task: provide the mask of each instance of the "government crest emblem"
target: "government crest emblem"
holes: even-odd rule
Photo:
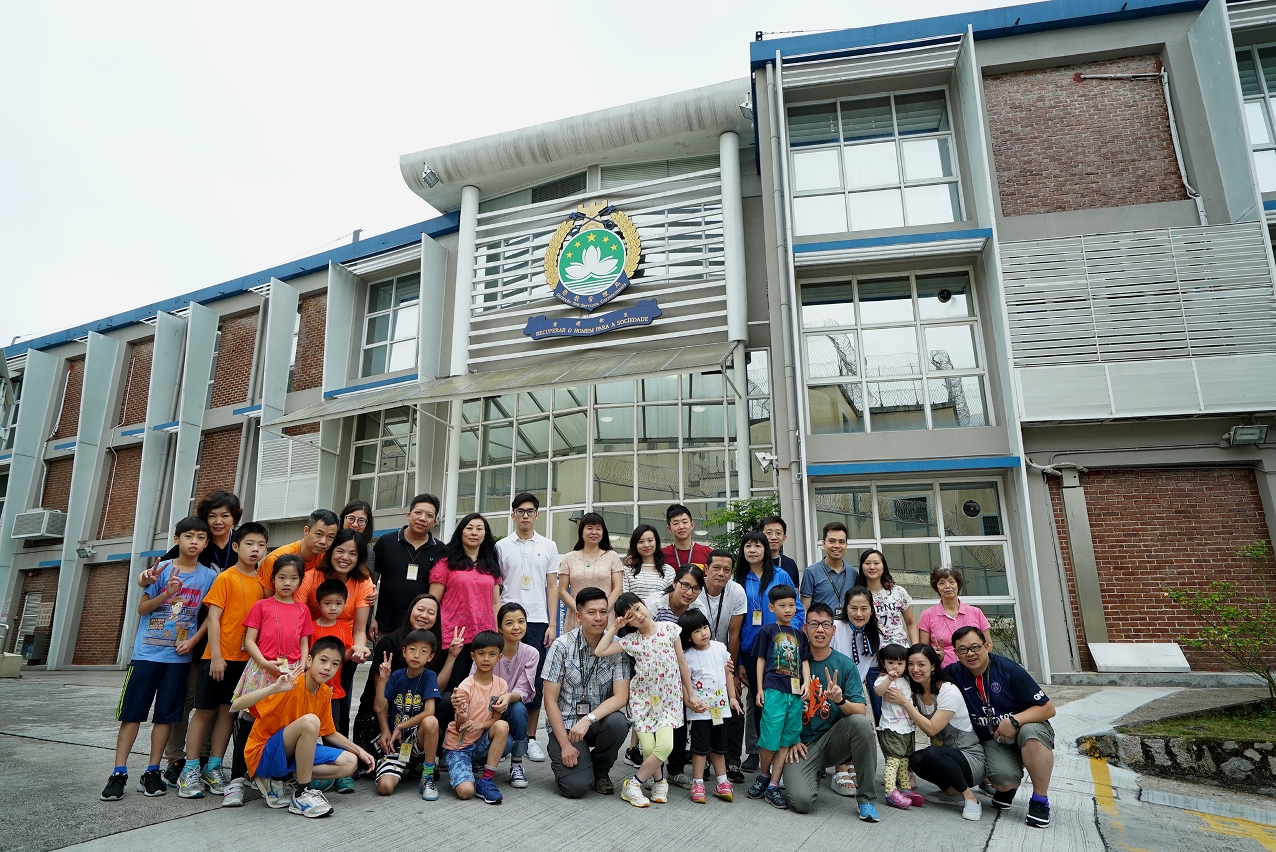
[[[638,266],[641,252],[641,241],[635,224],[624,212],[602,200],[581,204],[555,231],[547,248],[544,264],[545,279],[553,289],[555,297],[569,306],[591,311],[607,303],[625,290]]]

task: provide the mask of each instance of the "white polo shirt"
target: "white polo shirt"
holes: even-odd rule
[[[515,532],[497,542],[496,547],[502,573],[502,603],[518,602],[526,610],[528,622],[548,624],[550,620],[546,600],[547,574],[557,574],[560,560],[556,544],[545,536],[535,532],[530,539],[522,540]]]

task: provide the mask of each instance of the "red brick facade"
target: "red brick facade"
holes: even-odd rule
[[[115,665],[120,642],[130,573],[129,562],[118,564],[88,565],[88,576],[83,606],[72,661],[72,665]]]
[[[145,423],[154,345],[154,338],[134,343],[131,348],[129,363],[125,377],[122,402],[118,425],[123,426]]]
[[[300,322],[298,332],[297,346],[290,391],[300,391],[318,387],[322,384],[326,315],[326,292],[303,297],[299,302]]]
[[[303,424],[284,428],[283,433],[289,436],[297,436],[318,433],[320,430],[320,424],[316,422],[314,423]]]
[[[219,489],[229,491],[234,490],[242,430],[240,426],[227,429],[203,433],[203,445],[194,493],[196,502],[211,491]]]
[[[61,439],[75,437],[78,431],[78,422],[84,374],[85,361],[83,357],[67,363],[68,372],[62,404],[56,428],[52,439]]]
[[[1260,498],[1252,468],[1188,467],[1092,471],[1081,474],[1099,577],[1109,642],[1173,642],[1198,626],[1185,609],[1164,598],[1163,589],[1202,588],[1217,578],[1237,583],[1245,594],[1262,594],[1261,582],[1249,563],[1237,556],[1238,548],[1269,537]],[[1093,662],[1082,634],[1060,481],[1051,476],[1049,486],[1083,667],[1093,671]],[[1184,649],[1193,670],[1220,670],[1220,664],[1199,653]]]
[[[119,449],[111,458],[111,465],[104,493],[98,537],[103,540],[128,537],[133,534],[142,452],[141,445]]]
[[[45,608],[51,608],[56,602],[59,572],[59,568],[47,568],[23,572],[23,579],[21,591],[12,605],[11,614],[15,628],[15,634],[12,638],[10,649],[20,653],[21,647],[17,644],[19,640],[16,631],[23,609],[27,594],[32,593],[42,593],[41,606]],[[45,646],[47,650],[47,638],[51,632],[51,618],[48,622],[36,628],[35,633],[45,637]],[[44,662],[41,657],[37,662]]]
[[[1005,74],[984,78],[984,92],[1002,212],[1006,216],[1125,206],[1186,199],[1173,147],[1163,90],[1158,80],[1074,80],[1075,74],[1156,73],[1161,67],[1158,57],[1149,55]]]
[[[220,326],[221,338],[215,370],[212,393],[209,408],[215,408],[231,405],[240,405],[248,401],[248,396],[257,332],[258,312],[255,311],[222,321]]]
[[[64,513],[68,511],[72,473],[74,461],[73,457],[67,457],[47,462],[47,469],[40,504],[41,508],[58,510]]]

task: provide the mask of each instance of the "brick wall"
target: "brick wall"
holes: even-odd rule
[[[1073,74],[1160,72],[1161,64],[1157,56],[1149,55],[991,76],[984,79],[985,100],[1003,215],[1007,216],[1133,205],[1187,199],[1178,171],[1161,84],[1155,80],[1074,80]]]
[[[149,383],[154,347],[154,338],[134,343],[131,348],[128,370],[124,384],[123,397],[118,425],[123,426],[145,423],[149,387]]]
[[[203,433],[203,448],[194,493],[197,501],[211,491],[220,489],[230,491],[234,490],[242,428],[235,427],[228,429],[207,432]]]
[[[254,311],[247,314],[224,320],[220,324],[221,337],[211,397],[210,408],[242,404],[247,401],[257,333],[258,313]]]
[[[1237,549],[1269,536],[1252,468],[1189,467],[1093,471],[1082,474],[1108,633],[1110,642],[1172,642],[1201,626],[1184,609],[1163,597],[1163,589],[1200,588],[1217,578],[1237,583],[1245,594],[1262,594],[1261,582],[1248,563],[1236,555]],[[1084,669],[1093,670],[1093,661],[1082,634],[1059,479],[1051,476],[1049,486]],[[1183,649],[1194,670],[1216,671],[1224,667],[1200,653]]]
[[[298,391],[319,387],[322,382],[326,317],[326,292],[303,297],[299,302],[300,321],[291,390]]]
[[[120,642],[131,566],[126,562],[120,564],[88,565],[88,576],[84,601],[72,661],[73,665],[111,665],[115,663]]]
[[[290,436],[297,436],[318,433],[320,430],[320,424],[316,421],[315,423],[301,424],[296,426],[286,427],[282,430],[284,434]]]
[[[98,539],[108,539],[127,537],[133,534],[142,452],[141,445],[118,450],[111,458],[112,463],[104,493]]]
[[[66,385],[57,427],[53,435],[54,439],[75,437],[77,434],[85,361],[82,357],[67,363],[68,373],[66,380]]]
[[[64,513],[68,511],[69,497],[74,459],[69,457],[47,462],[47,469],[42,493],[40,507],[47,509],[55,509]]]
[[[59,568],[46,568],[23,572],[23,579],[21,592],[13,605],[12,614],[14,621],[15,632],[10,645],[10,650],[21,652],[16,631],[27,593],[42,593],[41,604],[45,608],[56,603]],[[48,623],[36,628],[36,635],[50,636],[51,631],[51,618]],[[47,637],[44,644],[47,650]]]

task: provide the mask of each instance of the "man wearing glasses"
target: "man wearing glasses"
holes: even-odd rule
[[[866,702],[856,663],[830,647],[834,631],[834,613],[830,606],[816,602],[808,609],[803,629],[808,641],[811,678],[810,687],[803,700],[803,722],[799,742],[790,749],[783,776],[789,808],[799,813],[809,813],[819,784],[819,772],[822,767],[854,763],[860,780],[855,795],[861,821],[877,823],[880,819],[875,807],[876,793],[877,745],[873,723],[866,713]]]
[[[1028,672],[1011,660],[991,653],[986,634],[978,627],[964,626],[953,632],[952,642],[959,661],[946,667],[945,671],[962,692],[976,733],[984,748],[986,774],[997,791],[993,797],[993,806],[999,810],[1009,810],[1027,767],[1034,792],[1029,802],[1026,825],[1044,828],[1050,823],[1050,808],[1047,794],[1053,766],[1054,731],[1048,720],[1056,713],[1053,703]]]
[[[533,762],[545,761],[545,753],[536,740],[543,696],[542,675],[547,649],[555,640],[557,619],[559,553],[554,541],[536,532],[534,527],[539,515],[539,499],[533,494],[524,492],[515,496],[511,505],[511,516],[515,524],[515,533],[499,540],[496,545],[502,576],[501,603],[519,603],[526,612],[527,626],[522,642],[536,648],[539,654],[534,697],[527,702],[529,738],[527,756]]]

